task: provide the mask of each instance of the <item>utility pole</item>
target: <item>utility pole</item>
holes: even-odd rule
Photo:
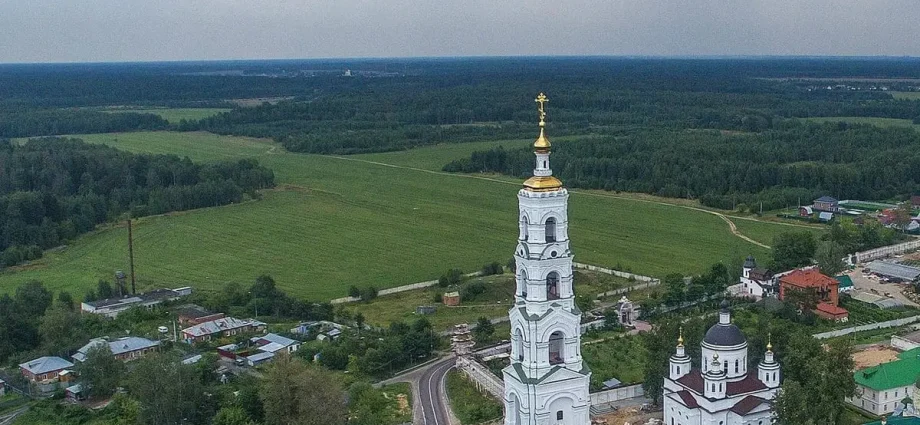
[[[130,268],[131,286],[132,294],[136,294],[135,277],[134,255],[133,250],[133,239],[132,224],[132,220],[129,216],[128,223],[128,234],[129,254]]]

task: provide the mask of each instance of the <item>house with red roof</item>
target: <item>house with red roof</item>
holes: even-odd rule
[[[840,321],[848,321],[848,311],[839,306],[839,280],[825,275],[815,268],[809,269],[798,269],[780,277],[779,299],[784,301],[791,292],[811,292],[817,297],[817,303],[814,312],[818,316],[829,320]]]

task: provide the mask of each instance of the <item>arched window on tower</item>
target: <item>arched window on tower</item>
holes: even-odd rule
[[[546,281],[547,299],[550,300],[559,298],[559,276],[557,272],[550,272],[547,276]]]
[[[518,361],[523,361],[524,356],[524,352],[523,337],[521,329],[516,327],[514,337],[514,341],[516,354]]]
[[[739,373],[739,369],[740,363],[738,359],[735,360],[734,371],[735,373]]]
[[[520,291],[521,296],[527,298],[527,285],[528,277],[526,271],[521,267],[519,273],[519,282],[518,287]]]
[[[564,335],[559,330],[550,334],[549,345],[549,364],[554,365],[564,363]]]
[[[545,225],[545,240],[547,243],[556,242],[556,218],[551,217],[546,220]]]
[[[529,222],[527,216],[523,216],[521,222],[521,236],[524,241],[530,240],[529,239]]]

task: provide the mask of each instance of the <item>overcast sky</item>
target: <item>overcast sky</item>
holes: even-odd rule
[[[0,0],[0,62],[68,62],[224,59],[514,55],[920,55],[920,0],[765,0],[761,1],[705,0],[528,0],[29,0]]]

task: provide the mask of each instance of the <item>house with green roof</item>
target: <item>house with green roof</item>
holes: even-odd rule
[[[850,404],[878,416],[892,413],[905,398],[913,399],[920,370],[920,347],[898,354],[898,360],[859,370],[854,373],[854,378],[857,388],[857,395],[847,399]]]

